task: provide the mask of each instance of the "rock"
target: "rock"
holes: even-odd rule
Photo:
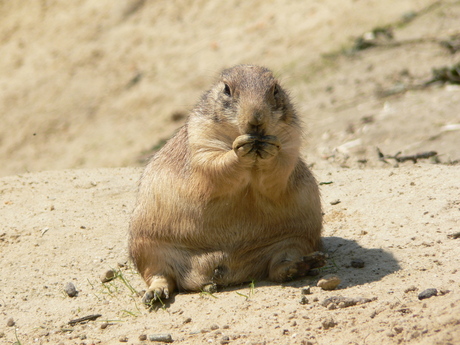
[[[219,326],[215,324],[211,325],[210,328],[211,330],[215,330],[219,329]]]
[[[437,289],[433,288],[430,288],[423,291],[418,295],[418,299],[421,300],[429,298],[437,295],[438,293]]]
[[[363,298],[359,297],[357,298],[353,298],[338,296],[334,296],[327,298],[322,302],[321,301],[321,305],[328,308],[329,309],[337,309],[333,307],[330,308],[330,306],[335,306],[339,308],[344,308],[356,305],[358,305],[366,303],[373,301],[377,299],[376,297],[370,299],[368,298]]]
[[[406,293],[414,291],[417,291],[418,289],[416,286],[412,285],[410,286],[403,291]]]
[[[322,326],[324,330],[326,330],[335,327],[337,324],[334,319],[330,318],[326,318],[328,319],[322,321]]]
[[[104,283],[109,282],[117,277],[117,271],[113,269],[110,269],[103,273],[100,277],[101,282]]]
[[[354,268],[363,268],[365,266],[365,262],[363,260],[359,259],[355,259],[351,261],[351,266]]]
[[[7,322],[7,326],[9,327],[13,327],[15,324],[15,322],[13,318],[9,318]]]
[[[147,339],[147,335],[143,334],[139,336],[139,340],[142,341],[148,340]]]
[[[302,288],[301,290],[301,294],[303,295],[307,295],[311,294],[311,290],[310,287],[305,287],[307,288]]]
[[[220,344],[228,344],[230,343],[230,339],[229,336],[223,336],[220,341]]]
[[[299,301],[300,304],[303,305],[308,304],[309,301],[308,300],[306,296],[301,296],[300,300]]]
[[[341,279],[338,276],[334,275],[326,275],[318,281],[317,286],[322,288],[324,290],[332,290],[336,289],[339,284],[341,283]]]
[[[129,337],[123,336],[119,338],[119,342],[128,342],[128,338]]]
[[[396,334],[400,334],[403,330],[404,328],[399,326],[395,326],[394,329],[394,330]]]
[[[101,329],[106,329],[108,327],[108,323],[107,322],[103,322],[100,326]]]
[[[149,335],[148,337],[150,341],[155,341],[159,342],[172,343],[173,341],[171,334],[151,334],[153,335]]]
[[[333,303],[332,303],[328,305],[327,308],[329,310],[334,310],[338,308],[337,304]]]
[[[183,321],[184,324],[189,323],[193,320],[189,317],[187,318]]]
[[[74,297],[78,295],[78,292],[75,286],[72,282],[68,282],[65,286],[64,291],[65,289],[65,291],[69,297]]]

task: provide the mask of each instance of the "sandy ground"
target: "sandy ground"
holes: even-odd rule
[[[460,240],[453,235],[460,231],[460,87],[451,82],[422,85],[434,77],[431,69],[458,64],[460,53],[446,48],[446,42],[460,48],[460,1],[346,1],[296,2],[280,0],[269,2],[170,1],[83,1],[73,4],[50,0],[33,2],[17,1],[0,2],[0,45],[0,193],[0,344],[76,344],[149,343],[138,336],[168,332],[177,344],[417,344],[460,344]],[[261,63],[273,69],[291,91],[306,128],[303,152],[320,182],[333,182],[321,185],[325,216],[324,245],[331,258],[319,276],[281,285],[261,282],[226,289],[215,294],[180,294],[155,312],[143,308],[137,293],[146,287],[127,259],[127,229],[139,177],[146,158],[185,121],[183,117],[221,68],[243,62]],[[378,45],[364,50],[353,50],[356,39],[380,26],[391,30],[393,38],[382,35],[371,41]],[[372,299],[368,303],[337,309],[322,306],[324,299],[334,296]],[[436,152],[437,156],[416,162],[396,162],[395,158],[378,159],[377,146],[386,156]],[[343,281],[335,291],[322,291],[315,283],[326,274],[337,274]],[[103,285],[98,277],[110,268],[117,268],[120,277]],[[427,288],[437,288],[437,296],[420,300],[417,295]],[[70,320],[96,314],[102,316],[86,323],[69,324]],[[63,289],[71,281],[79,293],[71,299]],[[300,303],[302,287],[312,286],[305,305]],[[364,268],[351,267],[351,260],[364,260]]]

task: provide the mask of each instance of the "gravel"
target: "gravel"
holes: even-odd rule
[[[68,282],[65,286],[64,291],[65,289],[65,291],[69,297],[76,297],[78,294],[78,292],[75,286],[72,282]]]
[[[421,300],[426,299],[437,295],[438,293],[437,289],[433,288],[430,288],[425,290],[420,293],[419,292],[418,299]]]

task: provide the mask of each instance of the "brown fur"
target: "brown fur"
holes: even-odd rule
[[[322,217],[319,193],[316,181],[299,155],[301,131],[300,122],[286,93],[267,68],[248,65],[239,65],[222,72],[219,79],[209,91],[205,93],[190,115],[187,123],[152,159],[142,175],[137,203],[131,220],[129,248],[132,259],[149,287],[144,300],[166,297],[175,290],[199,291],[209,284],[227,285],[240,283],[254,279],[267,279],[278,282],[304,275],[311,267],[302,258],[320,248]]]

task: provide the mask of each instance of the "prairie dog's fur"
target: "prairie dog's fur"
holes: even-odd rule
[[[223,71],[215,84],[203,96],[190,115],[186,124],[150,161],[141,178],[137,203],[131,220],[129,247],[131,257],[148,286],[144,301],[148,302],[158,297],[167,299],[174,290],[199,291],[210,284],[227,285],[253,280],[267,279],[279,282],[305,275],[316,263],[307,263],[304,257],[319,249],[321,244],[322,215],[319,192],[316,181],[300,156],[301,125],[287,94],[267,68],[250,65],[239,65]]]

